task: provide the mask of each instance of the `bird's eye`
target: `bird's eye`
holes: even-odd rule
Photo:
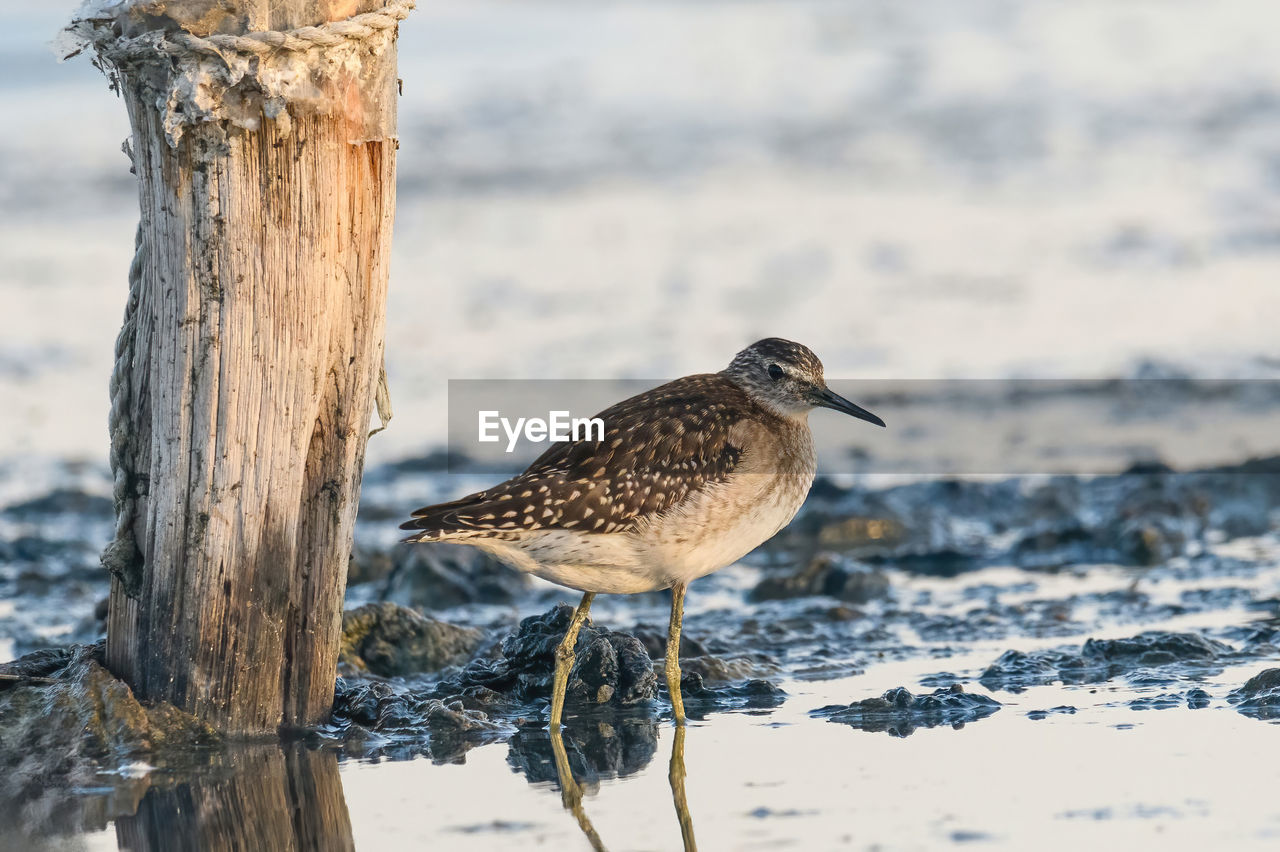
[[[769,374],[774,381],[778,381],[782,379],[784,375],[783,369],[778,364],[770,364],[767,369]]]

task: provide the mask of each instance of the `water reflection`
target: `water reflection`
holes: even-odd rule
[[[582,803],[583,793],[581,785],[573,777],[562,735],[558,725],[550,732],[549,739],[554,757],[554,763],[560,786],[563,806],[572,813],[593,850],[602,852],[605,846],[586,813]]]
[[[351,824],[342,788],[337,754],[331,750],[316,750],[294,743],[238,746],[226,751],[192,751],[175,760],[152,759],[158,765],[130,764],[114,772],[95,771],[92,762],[69,758],[70,771],[56,783],[21,783],[15,772],[9,784],[0,784],[0,849],[67,849],[79,846],[73,836],[105,829],[113,821],[119,849],[134,850],[212,849],[345,850],[354,849]]]
[[[559,786],[563,807],[572,815],[593,849],[602,850],[607,848],[586,811],[583,795],[596,792],[602,780],[626,776],[640,771],[651,762],[656,753],[659,723],[652,718],[614,717],[576,717],[561,730],[524,729],[511,739],[508,763],[533,783],[551,782]],[[685,787],[686,775],[684,752],[687,727],[678,727],[674,731],[668,774],[672,797],[685,851],[696,850],[692,817],[688,806]]]
[[[354,850],[351,825],[339,775],[337,755],[329,750],[311,750],[297,744],[239,750],[223,765],[168,783],[162,774],[153,773],[153,782],[134,814],[115,820],[119,848],[134,850],[203,849]]]
[[[684,758],[684,748],[687,726],[679,726],[675,728],[668,776],[678,820],[680,825],[683,845],[686,852],[695,852],[696,843],[693,831],[692,817],[688,807],[685,789],[686,772]]]

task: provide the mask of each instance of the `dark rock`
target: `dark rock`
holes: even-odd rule
[[[845,705],[828,705],[809,712],[812,716],[847,725],[869,732],[888,732],[891,736],[906,737],[921,727],[930,728],[945,725],[959,729],[966,723],[980,720],[998,711],[1002,705],[988,696],[965,692],[958,683],[948,688],[941,688],[930,694],[917,696],[901,686],[888,691],[881,696]]]
[[[1036,721],[1043,720],[1051,715],[1073,715],[1078,711],[1074,706],[1064,705],[1060,705],[1044,710],[1033,710],[1026,713],[1027,718]]]
[[[1244,715],[1263,720],[1280,719],[1280,668],[1265,670],[1247,681],[1244,685],[1227,696],[1229,702],[1236,705],[1237,711]]]
[[[701,718],[701,714],[713,710],[725,710],[749,708],[771,708],[779,706],[785,702],[788,693],[772,683],[759,678],[719,686],[708,686],[698,672],[684,672],[681,681],[681,693],[687,712],[695,718]]]
[[[77,650],[71,647],[59,647],[39,650],[7,663],[0,664],[0,673],[25,677],[49,678],[68,666],[76,658]],[[95,661],[101,662],[104,646],[99,643],[80,653],[87,654]]]
[[[348,586],[384,579],[393,571],[393,563],[391,555],[387,550],[356,545],[353,549],[348,566],[347,580]]]
[[[753,601],[777,600],[818,595],[825,595],[852,603],[864,603],[888,596],[890,584],[887,577],[883,572],[865,567],[831,554],[821,554],[800,570],[790,575],[764,577],[748,596]]]
[[[1234,653],[1234,649],[1227,644],[1195,634],[1149,631],[1127,639],[1107,640],[1088,639],[1078,652],[1061,648],[1033,652],[1007,651],[984,671],[979,680],[986,688],[1018,691],[1029,686],[1061,682],[1067,684],[1100,683],[1122,675],[1141,672],[1147,669],[1188,668],[1200,671],[1207,665],[1216,663],[1221,657]],[[1143,682],[1155,685],[1171,682],[1177,675],[1176,671],[1146,677]]]
[[[367,756],[390,754],[407,756],[426,754],[438,760],[455,759],[473,746],[507,737],[516,729],[510,723],[491,718],[484,712],[468,707],[459,699],[443,700],[430,694],[429,690],[414,689],[402,684],[339,677],[336,685],[334,705],[329,723],[312,732],[320,740],[340,740],[352,751]]]
[[[637,624],[631,632],[644,646],[652,659],[665,659],[666,648],[668,635],[666,628],[659,628],[645,624]],[[703,656],[710,653],[708,647],[701,641],[682,629],[680,645],[680,657],[682,661],[688,658]]]
[[[1174,469],[1165,462],[1157,459],[1144,460],[1136,461],[1129,465],[1122,473],[1122,475],[1141,475],[1164,474],[1174,473]]]
[[[1203,709],[1209,706],[1212,697],[1204,690],[1199,688],[1194,688],[1187,691],[1184,695],[1188,709]]]
[[[1084,478],[1053,476],[1028,490],[1025,480],[917,482],[879,491],[827,489],[772,545],[799,554],[816,547],[868,562],[887,563],[905,571],[947,575],[1009,560],[1022,567],[1047,569],[1076,564],[1119,563],[1146,566],[1166,564],[1170,558],[1184,555],[1211,530],[1228,537],[1261,534],[1273,528],[1271,518],[1280,501],[1280,477],[1239,474],[1267,472],[1273,462],[1269,460],[1241,466],[1166,474],[1153,467],[1138,474]]]
[[[981,566],[980,558],[974,554],[951,548],[944,548],[923,551],[901,553],[892,557],[875,556],[869,557],[867,561],[873,563],[886,563],[909,573],[937,577],[954,577]]]
[[[978,681],[989,689],[1019,687],[1036,684],[1049,684],[1061,678],[1060,671],[1074,659],[1069,652],[1049,650],[1027,653],[1015,650],[1005,652],[983,672]]]
[[[1251,678],[1239,689],[1233,692],[1232,695],[1244,698],[1250,698],[1280,690],[1280,669],[1267,669]]]
[[[407,458],[383,466],[388,470],[399,474],[408,473],[429,473],[448,472],[451,467],[451,456],[449,451],[444,449],[435,449],[421,456]],[[465,466],[469,461],[466,456],[460,453],[456,453],[453,463]]]
[[[73,567],[83,567],[89,563],[89,557],[93,555],[88,543],[49,538],[33,535],[24,535],[8,540],[0,540],[0,562],[11,562],[34,563],[44,569],[50,561],[57,561],[71,563]],[[50,573],[42,570],[40,574]]]
[[[1093,533],[1077,518],[1071,517],[1061,521],[1049,524],[1036,524],[1023,534],[1009,552],[1011,560],[1020,567],[1034,569],[1104,560],[1107,554],[1098,546]]]
[[[114,508],[112,499],[73,489],[57,489],[47,494],[6,507],[0,513],[16,519],[27,519],[37,516],[63,514],[69,514],[99,518],[110,518],[114,516]]]
[[[4,674],[33,678],[50,678],[51,682],[19,682],[0,690],[0,801],[19,808],[56,788],[91,786],[99,772],[110,770],[126,758],[218,745],[219,738],[207,725],[165,703],[143,706],[124,683],[116,679],[101,664],[102,646],[79,646],[34,654],[0,667]]]
[[[562,640],[573,613],[573,607],[561,604],[546,613],[521,620],[518,631],[502,641],[499,658],[492,660],[474,660],[456,676],[441,682],[437,688],[439,694],[464,696],[492,707],[514,708],[550,699],[556,647]],[[658,693],[656,676],[647,650],[637,638],[588,623],[581,628],[575,650],[575,662],[569,676],[565,706],[579,708],[604,704],[629,705],[655,698]]]
[[[821,527],[818,537],[820,545],[845,552],[858,553],[865,555],[890,553],[898,545],[905,544],[908,538],[908,526],[890,512],[874,512],[870,513],[858,513],[829,521]]]
[[[446,666],[465,663],[480,643],[483,634],[476,629],[448,624],[391,603],[365,605],[343,614],[340,663],[355,670],[391,677],[434,671]]]
[[[682,678],[696,674],[703,682],[724,683],[753,679],[766,674],[776,674],[780,668],[776,663],[757,660],[746,657],[726,658],[710,655],[680,659]]]
[[[1117,549],[1124,563],[1145,566],[1158,565],[1184,552],[1187,541],[1187,533],[1172,521],[1160,517],[1138,519],[1124,523],[1119,527],[1116,537]]]
[[[603,780],[631,775],[643,769],[652,761],[657,749],[658,723],[650,718],[625,715],[618,711],[594,711],[590,724],[568,725],[563,730],[562,735],[570,770],[576,781],[590,789]],[[524,775],[530,782],[559,784],[555,758],[548,731],[539,726],[520,729],[511,739],[507,762],[514,770]]]
[[[528,577],[475,548],[462,545],[440,543],[398,546],[390,552],[391,567],[379,595],[381,599],[417,608],[440,609],[469,604],[509,604],[526,596],[530,587]]]
[[[1183,706],[1185,699],[1184,695],[1180,693],[1163,693],[1155,696],[1145,696],[1129,701],[1128,705],[1131,709],[1140,711],[1147,710],[1157,710],[1170,709]]]
[[[1149,631],[1130,638],[1113,640],[1086,640],[1081,652],[1084,657],[1112,662],[1117,661],[1133,662],[1138,665],[1162,665],[1172,662],[1192,660],[1212,660],[1234,651],[1229,645],[1197,634]]]

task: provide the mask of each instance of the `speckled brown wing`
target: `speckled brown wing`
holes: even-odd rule
[[[725,480],[741,461],[743,448],[730,443],[733,424],[753,411],[754,406],[737,386],[720,375],[708,374],[684,377],[623,401],[596,415],[605,422],[604,440],[555,443],[518,477],[452,502],[418,509],[402,529],[419,531],[407,541],[431,541],[549,529],[568,529],[591,533],[609,533],[629,529],[646,517],[662,514],[700,489]]]

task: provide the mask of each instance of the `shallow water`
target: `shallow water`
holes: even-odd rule
[[[403,28],[399,205],[388,323],[388,367],[398,419],[371,443],[358,545],[385,551],[404,510],[485,485],[484,477],[399,473],[388,463],[440,446],[447,378],[657,378],[719,367],[749,339],[781,333],[814,346],[834,379],[1276,375],[1275,318],[1280,312],[1276,137],[1280,122],[1276,12],[1270,3],[866,2],[440,2],[424,3]],[[907,500],[914,547],[870,557],[889,579],[890,597],[854,605],[823,598],[747,603],[756,582],[812,544],[790,538],[693,587],[687,632],[737,655],[765,655],[758,673],[788,693],[780,707],[712,712],[691,722],[683,742],[686,810],[701,848],[929,848],[953,843],[1021,848],[1275,848],[1280,828],[1275,722],[1243,716],[1226,698],[1252,674],[1280,663],[1245,640],[1280,617],[1276,507],[1236,493],[1210,508],[1244,531],[1203,533],[1195,510],[1169,517],[1172,556],[1134,565],[1032,512],[997,531],[1001,502],[929,509],[942,490]],[[76,3],[0,3],[0,110],[23,119],[0,138],[0,507],[64,489],[99,500],[97,508],[0,519],[0,660],[50,643],[97,638],[94,610],[106,587],[96,557],[111,531],[105,433],[107,380],[135,229],[136,189],[118,145],[128,131],[122,106],[86,62],[55,66],[44,45]],[[257,747],[153,769],[129,759],[94,784],[0,822],[0,848],[116,849],[183,834],[256,846],[483,849],[589,845],[578,819],[563,807],[549,740],[536,726],[432,760],[430,741]],[[956,406],[946,399],[882,410],[896,430],[877,445],[853,436],[862,461],[832,468],[872,496],[810,505],[835,537],[889,485],[947,472],[1107,471],[1158,458],[1182,470],[1276,451],[1273,407],[1242,410],[1207,397],[1174,417],[1072,398],[1026,411]],[[669,776],[674,735],[662,703],[568,720],[569,763],[586,769],[582,813],[608,849],[677,849],[682,833]],[[1223,639],[1240,653],[1223,660],[1130,668],[1099,682],[989,690],[978,678],[1005,651],[1038,652],[1160,628]],[[904,687],[920,695],[957,681],[1004,706],[964,727],[868,732],[809,714]],[[500,635],[563,596],[537,584],[509,600],[436,612]],[[617,629],[665,623],[661,600],[600,599],[595,619]],[[1044,529],[1050,537],[1020,563],[1001,561]],[[351,587],[350,604],[380,599],[373,581]],[[1135,709],[1130,703],[1177,693],[1169,709]],[[1205,690],[1209,706],[1190,710],[1186,692]]]
[[[862,0],[723,1],[690,3],[439,0],[423,4],[402,27],[398,206],[388,314],[387,366],[398,419],[369,446],[372,465],[443,442],[446,379],[658,379],[720,368],[746,342],[771,334],[801,340],[821,355],[832,378],[1069,378],[1126,375],[1146,359],[1173,363],[1197,376],[1276,375],[1273,317],[1280,313],[1274,137],[1280,124],[1280,89],[1268,59],[1280,50],[1274,3],[1248,0],[1204,4],[978,0],[892,4]],[[11,453],[105,460],[107,384],[137,217],[136,188],[119,147],[128,130],[123,106],[83,59],[55,65],[48,43],[76,0],[35,4],[0,1],[0,113],[23,117],[0,140],[0,385],[0,428]]]
[[[1192,659],[1129,669],[1094,683],[988,690],[976,678],[1010,647],[1027,652],[1159,629],[1218,636],[1258,621],[1257,608],[1210,608],[1169,617],[1036,637],[1014,619],[1005,638],[924,642],[873,606],[867,619],[887,627],[883,657],[854,641],[824,641],[828,663],[855,662],[862,673],[830,679],[775,677],[789,697],[778,708],[694,714],[682,744],[687,811],[700,848],[928,848],[952,842],[1007,848],[1078,848],[1083,844],[1195,847],[1266,848],[1280,836],[1280,806],[1274,801],[1280,767],[1271,758],[1277,725],[1242,715],[1226,700],[1229,692],[1276,662],[1274,650],[1203,663]],[[83,791],[80,805],[98,799],[104,812],[126,801],[122,818],[74,841],[89,849],[115,848],[118,839],[163,838],[169,832],[283,831],[330,835],[315,848],[390,848],[511,849],[554,844],[557,849],[590,847],[577,818],[564,807],[544,723],[533,722],[511,740],[477,744],[459,756],[435,761],[392,743],[375,760],[344,756],[342,749],[288,746],[285,761],[276,747],[235,752],[205,770],[126,767],[127,778],[104,777],[101,792]],[[570,715],[565,735],[588,827],[607,849],[678,849],[682,831],[670,781],[674,730],[655,705]],[[897,601],[928,600],[919,610],[940,615],[970,610],[981,597],[1011,603],[1105,596],[1133,583],[1134,570],[1104,565],[1045,577],[996,566],[950,578],[891,575]],[[998,712],[964,725],[866,731],[810,715],[819,706],[861,700],[900,685],[920,694],[953,679],[1002,703]],[[1153,592],[1153,612],[1163,600],[1188,600],[1188,591],[1230,587],[1246,590],[1235,598],[1274,602],[1280,591],[1280,567],[1273,562],[1235,576],[1181,580],[1157,572],[1140,582]],[[596,621],[617,626],[661,620],[660,602],[602,598]],[[724,618],[721,602],[743,578],[700,596],[695,585],[686,629]],[[1201,688],[1210,696],[1203,710],[1175,701],[1169,709],[1134,709],[1131,701]],[[811,600],[774,604],[780,616],[798,611]],[[1275,541],[1242,544],[1273,558]],[[855,620],[833,634],[850,636],[870,625]],[[288,804],[300,789],[298,817]]]

